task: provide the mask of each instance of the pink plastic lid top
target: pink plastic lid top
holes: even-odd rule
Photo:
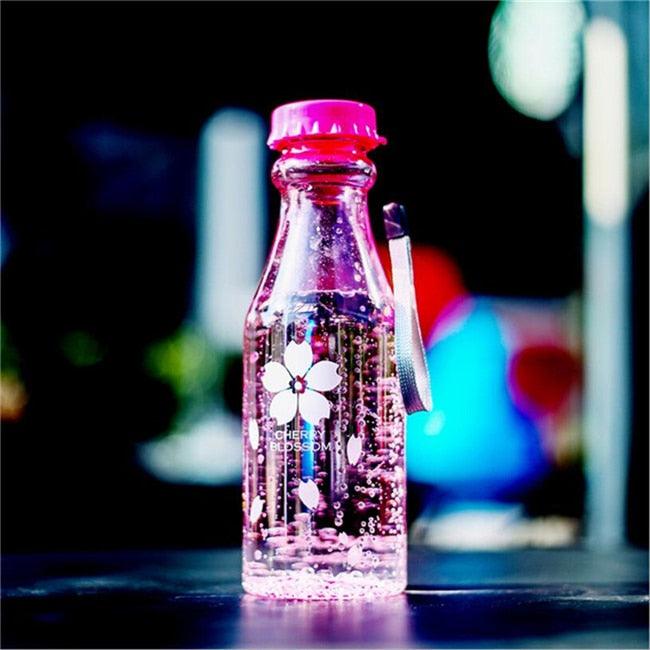
[[[279,151],[290,145],[292,141],[313,137],[324,138],[351,137],[358,140],[362,147],[369,150],[387,142],[386,138],[377,134],[375,110],[370,105],[348,100],[307,100],[281,105],[273,111],[271,119],[271,132],[267,142],[269,147]]]

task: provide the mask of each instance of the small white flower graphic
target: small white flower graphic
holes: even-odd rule
[[[306,481],[301,481],[298,490],[299,498],[305,506],[311,510],[315,510],[317,508],[320,498],[318,488],[314,482],[310,479]]]
[[[251,524],[255,524],[260,517],[261,516],[264,504],[264,500],[257,496],[256,495],[251,505],[249,516]]]
[[[356,465],[360,457],[362,450],[362,442],[361,437],[355,436],[354,435],[349,438],[346,448],[347,452],[348,460],[351,465]]]
[[[284,365],[273,361],[266,364],[263,369],[262,382],[267,391],[277,393],[272,399],[270,407],[270,415],[275,418],[278,425],[286,424],[295,417],[297,411],[308,424],[317,425],[322,418],[328,418],[330,414],[330,406],[328,401],[319,391],[328,391],[338,386],[342,379],[337,373],[337,364],[323,360],[313,365],[313,354],[310,346],[306,341],[298,344],[291,340],[284,353]]]
[[[250,419],[249,424],[248,433],[250,445],[253,450],[257,450],[259,445],[259,428],[257,423],[255,419]]]
[[[360,545],[355,544],[348,549],[347,559],[347,563],[353,567],[361,562],[363,558],[363,552]]]

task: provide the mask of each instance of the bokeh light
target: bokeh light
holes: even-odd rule
[[[501,2],[492,20],[489,38],[489,64],[493,80],[500,93],[512,106],[525,115],[542,120],[552,120],[568,107],[576,93],[581,67],[581,33],[586,18],[583,4],[578,0],[567,0],[563,2],[526,2],[519,0],[507,0]]]
[[[494,498],[517,490],[537,478],[547,468],[539,433],[534,423],[516,408],[509,394],[506,377],[508,352],[499,321],[488,300],[473,299],[447,316],[448,323],[439,329],[444,332],[430,347],[427,357],[431,378],[434,406],[432,413],[419,413],[412,416],[409,423],[408,469],[411,479],[431,484],[462,498]]]

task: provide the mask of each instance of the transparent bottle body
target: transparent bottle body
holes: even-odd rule
[[[395,367],[394,317],[392,295],[378,259],[369,225],[366,195],[375,178],[372,163],[351,146],[337,150],[288,152],[275,164],[274,181],[282,193],[282,215],[274,247],[246,320],[244,338],[243,436],[244,454],[243,503],[243,587],[250,594],[278,598],[323,599],[382,596],[400,593],[406,585],[406,482],[404,462],[405,414]]]

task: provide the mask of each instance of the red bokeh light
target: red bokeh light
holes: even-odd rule
[[[523,348],[514,353],[510,362],[509,381],[516,403],[524,410],[534,415],[542,415],[555,413],[565,405],[574,388],[578,385],[581,375],[580,361],[567,349],[551,344],[542,344]]]
[[[468,294],[463,284],[461,272],[454,260],[447,254],[433,247],[424,245],[414,245],[412,249],[414,272],[415,290],[419,316],[423,339],[427,341],[435,323],[445,308],[453,301]],[[379,245],[379,254],[381,262],[391,283],[392,281],[389,252],[387,245]]]

